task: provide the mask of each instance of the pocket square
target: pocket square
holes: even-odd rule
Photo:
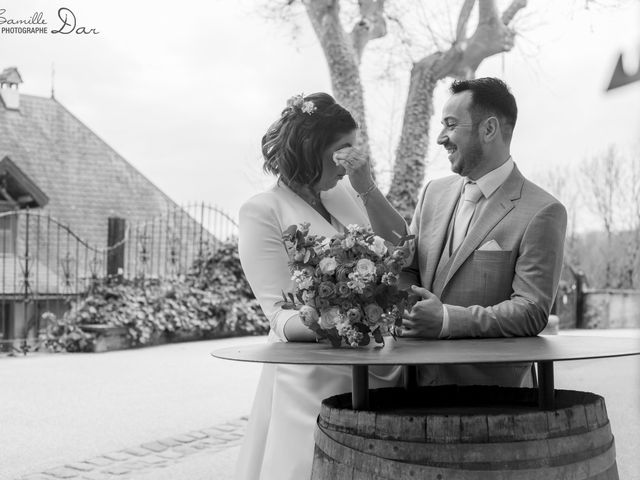
[[[478,251],[501,251],[503,250],[499,244],[498,243],[498,242],[492,239],[484,244],[478,248]]]

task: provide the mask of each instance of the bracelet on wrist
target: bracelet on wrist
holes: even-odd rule
[[[377,188],[376,182],[372,182],[365,192],[359,193],[358,194],[358,195],[362,200],[365,206],[367,204],[369,195]]]

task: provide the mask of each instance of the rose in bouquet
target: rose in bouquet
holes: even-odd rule
[[[414,236],[404,236],[396,246],[374,234],[370,228],[356,225],[349,225],[345,233],[337,234],[330,238],[309,234],[309,224],[291,225],[282,235],[290,260],[289,264],[295,286],[293,292],[283,293],[286,308],[298,309],[304,324],[314,332],[319,339],[329,339],[333,346],[340,346],[344,342],[352,347],[368,345],[372,337],[378,343],[384,343],[383,334],[389,332],[393,336],[393,325],[402,325],[402,314],[407,306],[408,293],[398,288],[400,270],[411,255],[409,240]]]

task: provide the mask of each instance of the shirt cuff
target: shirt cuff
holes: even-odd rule
[[[441,331],[438,338],[443,339],[448,338],[450,335],[449,317],[449,313],[447,309],[445,304],[443,304],[443,322]]]

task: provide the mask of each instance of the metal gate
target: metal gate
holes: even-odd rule
[[[86,292],[93,281],[104,278],[109,274],[116,274],[128,279],[147,277],[159,278],[184,274],[189,272],[198,256],[237,236],[237,223],[232,217],[216,206],[200,203],[171,209],[159,216],[145,221],[129,222],[125,219],[114,219],[113,224],[119,226],[119,234],[108,233],[103,246],[90,245],[63,223],[41,212],[33,210],[16,210],[0,214],[0,350],[14,349],[34,343],[43,327],[41,317],[44,312],[49,311],[60,317],[69,308],[70,302]],[[115,265],[115,271],[108,270]]]

